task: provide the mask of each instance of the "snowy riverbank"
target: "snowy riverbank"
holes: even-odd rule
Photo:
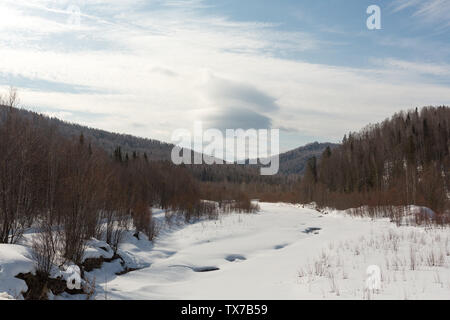
[[[138,240],[129,233],[120,247],[121,254],[127,258],[126,264],[139,269],[122,275],[117,275],[123,268],[123,261],[104,262],[102,267],[86,274],[95,286],[95,292],[92,297],[96,299],[360,299],[450,299],[450,246],[448,229],[426,229],[422,227],[399,227],[385,219],[355,218],[336,211],[326,214],[296,205],[261,203],[261,212],[254,214],[230,214],[221,216],[218,220],[203,221],[191,224],[165,224],[162,210],[154,214],[160,222],[161,230],[153,244],[145,239]],[[378,265],[381,271],[381,289],[372,293],[365,290],[366,270],[369,265]],[[7,291],[3,283],[6,276],[11,281],[11,260],[15,256],[0,253],[0,292]],[[30,266],[25,247],[20,247],[16,254],[24,256],[17,260],[17,266]],[[84,298],[65,294],[57,298]],[[14,297],[15,292],[7,292]]]

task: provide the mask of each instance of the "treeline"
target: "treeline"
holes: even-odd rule
[[[178,167],[167,161],[150,161],[141,154],[135,153],[128,157],[117,151],[111,154],[93,144],[82,134],[76,137],[68,138],[61,135],[55,125],[42,120],[38,114],[24,118],[11,101],[9,106],[1,106],[0,119],[0,243],[17,243],[26,230],[31,227],[37,227],[41,232],[34,246],[36,252],[41,253],[39,263],[42,269],[48,272],[57,253],[65,260],[80,263],[83,257],[86,241],[92,238],[103,239],[116,251],[125,230],[132,230],[138,238],[141,232],[146,234],[150,239],[154,236],[154,224],[152,220],[151,207],[160,207],[180,216],[187,221],[205,216],[214,218],[220,211],[222,203],[217,204],[203,201],[202,189],[201,185],[186,168]],[[222,205],[228,208],[232,207],[247,212],[256,210],[249,199],[240,193],[236,193]],[[217,199],[218,190],[209,193],[209,198],[213,200]]]
[[[202,182],[221,183],[244,184],[255,183],[262,184],[277,185],[285,183],[292,178],[287,175],[283,175],[279,174],[270,176],[271,175],[260,175],[260,165],[238,164],[214,164],[210,165],[204,164],[199,164],[197,165],[186,165],[186,166],[196,179]]]
[[[259,200],[265,202],[299,202],[299,187],[300,175],[296,174],[278,174],[271,176],[267,176],[261,175],[259,165],[251,165],[227,164],[225,165],[191,165],[186,167],[193,173],[194,178],[200,182],[201,188],[201,192],[203,199],[227,202],[233,199],[241,203],[241,207],[246,207],[250,199]]]
[[[377,207],[413,204],[430,208],[442,217],[449,217],[450,158],[449,154],[450,144],[450,107],[426,107],[399,113],[379,124],[370,125],[358,133],[351,133],[343,138],[342,145],[332,150],[328,147],[322,154],[320,162],[314,157],[309,160],[305,174],[300,185],[299,196],[301,203],[314,201],[320,206],[329,206],[341,209],[353,208],[362,206]]]

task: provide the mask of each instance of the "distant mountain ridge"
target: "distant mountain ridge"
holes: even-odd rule
[[[124,156],[127,152],[130,158],[134,151],[142,156],[145,153],[150,161],[170,161],[171,157],[171,151],[175,144],[167,143],[152,139],[138,137],[127,134],[120,134],[64,121],[57,118],[20,108],[16,109],[22,116],[37,122],[42,121],[55,127],[63,136],[70,137],[77,137],[83,134],[85,140],[90,142],[104,149],[107,153],[112,155],[119,145]],[[280,154],[280,175],[303,175],[307,161],[314,156],[318,158],[328,145],[332,149],[339,144],[314,142],[306,145]],[[254,166],[237,166],[232,164],[227,166],[226,172],[234,172],[227,175],[234,175],[237,171],[240,176],[246,171],[253,176],[258,174]],[[219,175],[217,173],[213,176],[220,176],[215,178],[220,180],[225,178],[223,172]],[[209,171],[217,171],[218,166],[212,166]],[[6,107],[1,105],[0,112],[4,112]],[[192,169],[196,172],[199,170]]]

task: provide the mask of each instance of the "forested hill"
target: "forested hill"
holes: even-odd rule
[[[302,184],[302,193],[303,201],[315,201],[321,204],[342,208],[357,207],[361,205],[381,206],[386,204],[393,205],[415,204],[427,206],[438,212],[449,212],[450,166],[450,107],[426,107],[398,113],[379,124],[369,125],[358,133],[351,133],[344,137],[342,144],[333,150],[326,149],[319,164],[313,158],[308,164]]]
[[[142,155],[145,153],[149,160],[170,160],[170,154],[174,144],[165,143],[157,140],[137,137],[131,135],[115,133],[88,127],[73,123],[66,122],[59,119],[23,109],[17,109],[16,111],[22,118],[31,120],[38,126],[40,121],[42,125],[50,125],[56,127],[60,134],[68,138],[73,137],[79,137],[82,133],[86,141],[89,141],[105,150],[108,154],[112,154],[119,145],[124,157],[128,153],[131,158],[133,151]],[[7,110],[5,106],[0,106],[0,112],[4,113]]]
[[[306,166],[308,160],[313,157],[319,158],[324,151],[328,146],[331,150],[338,146],[338,144],[328,143],[321,143],[315,142],[306,145],[286,152],[279,155],[280,159],[280,173],[288,175],[291,174],[298,174],[302,175],[304,173]]]
[[[115,133],[71,123],[58,119],[23,109],[17,109],[16,112],[25,119],[31,120],[37,125],[54,126],[60,134],[68,138],[74,137],[78,137],[82,134],[85,140],[91,142],[104,150],[111,155],[115,153],[119,146],[124,159],[127,155],[131,158],[133,154],[146,155],[149,160],[157,161],[162,160],[170,160],[171,151],[174,145],[169,143],[165,143],[157,140],[137,137],[131,135]],[[247,182],[259,179],[258,167],[237,165],[230,165],[226,166],[189,166],[189,167],[196,177],[204,181],[216,181]],[[314,156],[319,157],[320,155],[327,146],[334,148],[336,144],[315,142],[305,146],[280,154],[280,174],[285,175],[295,174],[302,175],[308,159]],[[6,108],[0,105],[0,112],[5,112]]]

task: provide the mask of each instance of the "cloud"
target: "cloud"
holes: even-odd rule
[[[47,91],[71,93],[100,93],[101,91],[95,89],[95,88],[82,85],[76,85],[68,83],[60,82],[37,78],[33,78],[25,77],[20,75],[8,74],[4,74],[0,72],[0,85],[7,85],[29,89],[37,91]]]
[[[448,64],[424,63],[407,61],[391,58],[385,59],[373,59],[372,61],[377,64],[386,67],[388,67],[410,73],[414,72],[415,73],[428,75],[441,76],[450,76],[450,65]]]
[[[203,8],[207,7],[204,0],[162,0],[162,4],[169,7],[187,8],[194,9]]]
[[[271,129],[272,122],[270,118],[252,110],[242,108],[234,107],[229,107],[223,109],[215,110],[215,112],[205,118],[205,128],[215,128],[220,130],[231,129]]]
[[[150,70],[153,72],[154,72],[170,77],[176,77],[177,75],[177,73],[169,69],[162,67],[154,67]]]
[[[268,115],[273,116],[279,109],[275,98],[254,86],[240,81],[235,81],[208,74],[206,77],[206,82],[202,89],[205,91],[205,95],[208,102],[212,107],[205,111],[206,115],[201,117],[207,127],[220,129],[220,130],[241,128],[242,129],[269,129],[272,125],[272,120]]]
[[[394,0],[390,5],[393,13],[409,9],[413,10],[412,16],[420,19],[424,22],[432,24],[438,24],[440,29],[450,27],[450,2],[447,0]]]
[[[245,83],[223,79],[211,75],[206,86],[207,94],[214,103],[226,106],[233,104],[241,105],[254,110],[264,112],[272,112],[278,110],[279,107],[276,103],[276,99],[253,86]]]
[[[395,0],[391,2],[390,7],[391,7],[393,12],[397,12],[411,7],[414,7],[420,4],[423,0]]]

